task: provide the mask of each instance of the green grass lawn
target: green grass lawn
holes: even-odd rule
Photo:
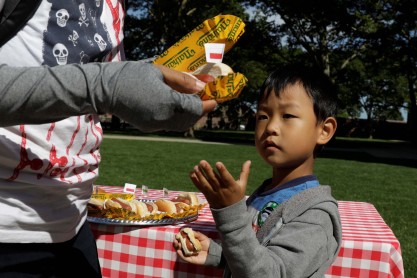
[[[332,186],[333,194],[337,200],[361,201],[368,202],[374,205],[400,241],[403,255],[406,277],[412,277],[417,271],[417,242],[416,238],[417,224],[417,206],[416,202],[417,192],[417,169],[414,163],[405,163],[401,160],[378,159],[365,153],[328,149],[323,154],[316,162],[316,174],[322,184],[328,184]],[[99,177],[95,184],[123,186],[127,182],[139,185],[145,184],[154,189],[161,189],[165,187],[172,190],[195,191],[195,187],[188,178],[188,174],[202,158],[210,162],[223,161],[236,178],[240,170],[241,164],[246,160],[252,160],[251,173],[247,193],[250,194],[263,180],[271,175],[270,169],[257,154],[255,148],[249,145],[221,145],[169,142],[144,141],[113,139],[105,138],[102,147],[102,160]]]

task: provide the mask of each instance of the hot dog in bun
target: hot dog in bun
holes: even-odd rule
[[[144,202],[137,200],[133,200],[129,203],[131,203],[132,209],[138,216],[142,218],[150,215],[156,213],[158,209],[156,205],[152,202]]]
[[[90,209],[96,209],[100,210],[103,209],[104,203],[104,202],[98,199],[92,198],[88,201],[87,208]]]
[[[189,256],[198,254],[201,250],[202,248],[201,244],[199,240],[195,238],[194,233],[194,231],[190,228],[182,228],[178,234],[176,234],[175,238],[181,242],[181,247],[183,252],[185,256]]]
[[[122,208],[127,210],[132,211],[132,207],[129,201],[119,198],[114,198],[114,197],[110,199],[106,199],[104,202],[104,207],[105,209],[114,208]]]
[[[171,201],[176,202],[180,202],[185,203],[190,206],[192,206],[199,205],[199,201],[195,193],[189,192],[183,192],[185,193],[180,193],[178,196],[173,199],[171,199]]]
[[[88,212],[90,215],[94,215],[100,213],[102,209],[103,211],[104,206],[104,202],[98,199],[94,198],[90,198],[89,202],[88,200],[87,208]]]
[[[192,73],[193,75],[204,74],[208,74],[216,78],[220,76],[226,76],[230,73],[234,73],[233,69],[229,66],[223,63],[206,63],[200,67]]]
[[[181,202],[174,202],[170,200],[162,199],[157,199],[155,203],[158,208],[159,211],[169,213],[169,214],[178,213],[184,212],[184,209],[186,209],[190,206],[185,203]]]
[[[137,200],[128,201],[120,198],[112,198],[110,199],[106,199],[104,203],[104,207],[105,209],[116,208],[121,208],[130,211],[134,212],[137,215],[142,218],[157,212],[158,208],[155,203],[149,202],[144,202]]]

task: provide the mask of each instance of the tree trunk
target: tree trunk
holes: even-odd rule
[[[410,140],[414,146],[417,146],[417,104],[416,97],[414,89],[414,82],[413,80],[409,75],[408,80],[408,84],[409,90],[408,88],[410,100],[408,113],[407,122],[410,138]]]

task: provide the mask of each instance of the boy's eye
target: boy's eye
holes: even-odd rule
[[[257,120],[263,120],[267,119],[267,116],[265,115],[261,115],[263,114],[257,116]]]
[[[291,114],[284,114],[283,117],[285,119],[295,118],[295,116]]]

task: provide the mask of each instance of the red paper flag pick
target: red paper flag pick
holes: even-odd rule
[[[210,53],[210,59],[222,59],[223,54],[221,53]]]

